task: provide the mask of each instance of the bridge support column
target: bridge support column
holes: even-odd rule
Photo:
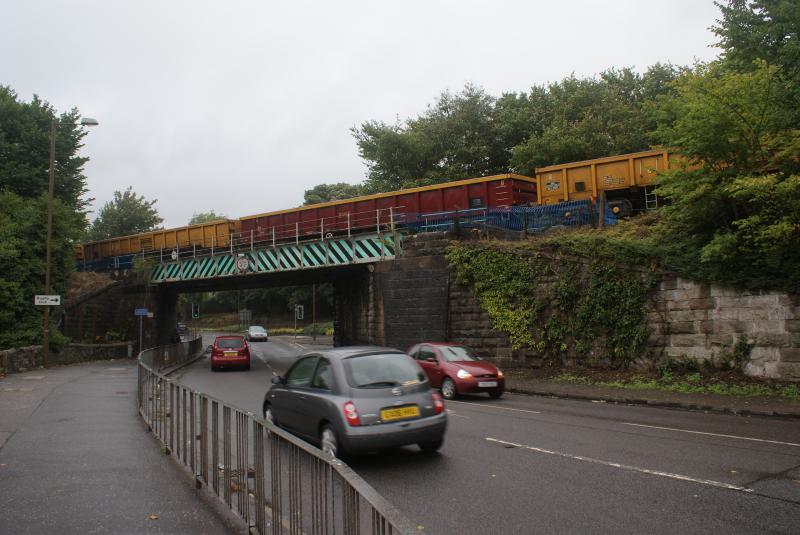
[[[177,300],[178,296],[177,292],[165,285],[161,285],[155,290],[154,299],[155,304],[154,319],[155,332],[153,333],[154,345],[164,345],[172,343],[177,323]]]

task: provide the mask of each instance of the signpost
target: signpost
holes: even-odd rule
[[[294,323],[295,339],[297,335],[297,322],[298,320],[302,320],[304,317],[304,309],[303,305],[295,305],[295,319]]]
[[[148,315],[150,314],[147,308],[136,308],[134,311],[134,315],[139,317],[139,352],[143,351],[142,343],[143,345],[143,330],[142,323],[143,317],[152,317]]]
[[[34,302],[35,306],[59,306],[61,303],[61,295],[35,295],[35,300]]]

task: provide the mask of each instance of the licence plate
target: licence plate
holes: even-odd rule
[[[494,381],[481,381],[477,383],[479,387],[497,387],[498,382]]]
[[[238,355],[238,352],[234,351],[225,351],[224,354],[224,356],[229,357],[234,357]]]
[[[420,417],[420,412],[418,406],[411,406],[407,407],[404,407],[381,410],[380,415],[382,421],[390,421],[409,418]]]

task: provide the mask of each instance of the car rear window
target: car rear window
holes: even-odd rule
[[[217,340],[217,345],[219,348],[232,349],[237,349],[243,347],[244,343],[242,338],[225,338]]]
[[[409,356],[404,354],[374,354],[347,358],[344,362],[348,381],[354,388],[383,388],[420,383],[426,380],[425,374]]]
[[[254,327],[250,327],[250,331],[256,333],[263,333],[267,331],[262,327],[258,326],[252,326]]]

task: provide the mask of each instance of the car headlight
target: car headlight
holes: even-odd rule
[[[463,379],[471,378],[473,376],[469,373],[462,369],[459,369],[457,373],[457,377]]]
[[[502,371],[498,369],[497,372],[498,379],[499,378],[503,378],[504,376],[503,372]]]

